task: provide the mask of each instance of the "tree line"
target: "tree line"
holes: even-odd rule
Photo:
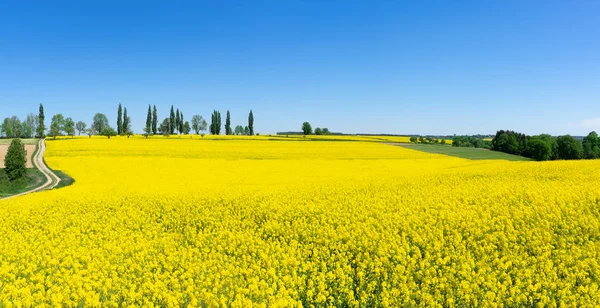
[[[452,140],[452,146],[455,147],[465,147],[480,148],[484,148],[491,149],[491,142],[487,140],[483,140],[483,139],[477,136],[455,136]]]
[[[447,143],[445,139],[440,139],[435,137],[429,136],[424,137],[422,136],[411,136],[409,140],[411,143],[432,144],[441,144],[445,145]]]
[[[66,117],[59,113],[54,115],[51,119],[50,127],[46,131],[44,108],[40,103],[38,116],[32,113],[27,115],[26,120],[22,121],[15,116],[5,118],[0,127],[0,136],[7,138],[42,138],[47,136],[55,138],[59,136],[72,136],[86,134],[90,137],[94,135],[100,135],[108,137],[119,135],[128,137],[134,134],[132,129],[131,118],[128,114],[127,108],[119,104],[117,110],[117,120],[116,131],[109,123],[108,117],[102,113],[96,113],[89,128],[85,122],[81,121],[76,122],[70,117]],[[152,108],[149,104],[147,113],[146,124],[143,130],[143,135],[147,138],[152,135],[160,134],[167,136],[175,134],[190,134],[192,131],[204,137],[208,124],[201,115],[194,115],[190,122],[184,120],[184,113],[172,105],[168,116],[158,125],[158,110],[155,104]],[[231,115],[228,110],[226,116],[225,135],[254,135],[254,118],[252,110],[248,116],[248,125],[244,127],[238,124],[233,130],[231,124]],[[212,115],[210,126],[210,133],[216,135],[220,134],[222,125],[220,112],[215,110]]]
[[[570,135],[564,135],[556,137],[546,134],[531,136],[508,130],[498,130],[492,141],[492,149],[498,151],[521,156],[532,158],[539,161],[556,160],[600,159],[600,138],[594,130],[581,140],[579,140]]]
[[[313,130],[311,124],[308,122],[304,122],[302,125],[302,131],[304,135],[310,135],[314,133],[316,135],[330,135],[331,133],[328,128],[320,128],[318,127]]]

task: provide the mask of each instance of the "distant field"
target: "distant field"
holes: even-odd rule
[[[27,139],[21,139],[21,141],[25,144],[33,144],[35,145],[37,143],[38,139],[33,138],[29,138]],[[13,139],[0,139],[0,145],[5,144],[10,144],[12,140]]]
[[[457,147],[438,145],[416,144],[402,146],[403,147],[429,153],[440,154],[474,160],[497,160],[520,161],[530,161],[531,159],[524,157],[485,149],[475,148]]]

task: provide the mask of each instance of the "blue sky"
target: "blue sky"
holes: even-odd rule
[[[300,129],[302,122],[347,133],[454,134],[494,133],[498,129],[512,129],[532,134],[543,133],[581,135],[600,128],[600,3],[592,0],[551,1],[342,1],[305,0],[301,1],[212,1],[208,2],[48,1],[0,1],[0,117],[16,115],[22,118],[43,102],[48,120],[54,112],[89,122],[96,111],[106,113],[114,127],[118,102],[127,107],[136,132],[140,132],[144,124],[148,104],[157,105],[160,119],[166,117],[172,104],[181,109],[187,121],[196,113],[209,119],[212,109],[232,112],[232,124],[246,124],[249,109],[254,110],[256,131],[263,134]]]

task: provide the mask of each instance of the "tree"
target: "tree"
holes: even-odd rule
[[[205,134],[204,133],[207,129],[208,124],[207,123],[205,119],[201,119],[199,126],[199,130],[202,131],[202,135],[201,133],[202,138],[203,138]]]
[[[312,128],[309,122],[304,122],[302,125],[302,130],[304,135],[308,135],[312,134]]]
[[[533,136],[527,143],[527,147],[528,147],[527,151],[531,156],[533,158],[538,161],[544,161],[549,160],[553,157],[552,145],[546,140],[542,137],[538,136]]]
[[[101,135],[106,136],[109,140],[111,137],[112,136],[116,136],[117,134],[117,133],[112,127],[108,126],[102,130]]]
[[[153,106],[152,123],[152,132],[155,136],[158,132],[158,118],[157,109],[156,105]]]
[[[230,114],[229,110],[227,110],[226,117],[225,129],[226,135],[230,135],[232,134],[231,123]]]
[[[251,109],[248,117],[248,121],[249,135],[254,135],[254,118],[252,110]]]
[[[42,104],[40,104],[39,109],[38,121],[37,128],[37,133],[38,137],[43,138],[46,129],[44,121],[45,121],[44,108]]]
[[[78,135],[81,135],[81,133],[86,131],[87,124],[86,123],[82,121],[78,121],[75,126],[78,132]]]
[[[161,124],[160,123],[159,131],[162,135],[167,136],[170,134],[171,129],[170,118],[165,118]]]
[[[201,126],[201,122],[204,121],[203,117],[199,115],[194,115],[192,118],[192,123],[191,121],[192,129],[196,132],[194,133],[199,134]]]
[[[185,123],[184,123],[182,131],[183,131],[183,134],[188,135],[190,133],[191,129],[191,127],[189,121],[185,121]]]
[[[119,102],[118,110],[117,123],[117,134],[121,135],[123,132],[123,115],[122,106]]]
[[[175,129],[180,135],[181,131],[181,127],[180,123],[181,121],[180,112],[178,108],[176,110],[175,125]]]
[[[568,160],[577,159],[581,159],[583,156],[583,148],[582,143],[577,140],[569,135],[565,135],[557,137],[557,144],[558,158]]]
[[[27,137],[35,137],[37,133],[37,130],[38,120],[35,114],[31,113],[30,112],[27,116],[27,117],[25,122],[29,129],[29,135],[28,133]]]
[[[243,135],[244,133],[244,127],[240,125],[237,125],[234,130],[236,135]]]
[[[64,130],[65,120],[62,114],[61,115],[60,113],[53,116],[51,121],[50,132],[50,136],[52,136],[55,140],[57,135],[61,135],[63,130]]]
[[[97,135],[97,132],[95,128],[94,127],[90,127],[90,128],[85,130],[86,133],[89,137],[91,140],[91,136],[95,135],[96,133]]]
[[[93,118],[93,122],[92,126],[95,130],[95,131],[99,133],[103,132],[105,128],[109,126],[109,122],[107,116],[101,113],[96,113]]]
[[[417,143],[418,141],[417,137],[415,136],[411,136],[410,138],[410,142],[413,143]]]
[[[184,132],[184,128],[185,124],[184,117],[182,112],[180,112],[180,125],[179,130],[182,134]]]
[[[322,128],[321,131],[322,131],[322,135],[328,135],[330,134],[330,130],[329,132],[328,128]]]
[[[74,120],[70,117],[69,117],[65,119],[64,124],[64,130],[67,135],[73,137],[75,134],[75,124]]]
[[[221,116],[219,111],[215,110],[214,110],[212,115],[211,118],[211,124],[210,126],[211,134],[215,135],[219,135],[221,130]]]
[[[322,132],[321,128],[316,127],[314,131],[315,135],[321,135],[322,133]]]
[[[18,179],[27,173],[26,165],[26,152],[24,144],[22,143],[20,139],[13,139],[7,151],[4,162],[5,166],[5,170],[10,181]]]
[[[170,112],[169,125],[169,134],[173,134],[175,131],[175,123],[176,119],[174,109],[172,104]]]
[[[129,139],[129,136],[133,134],[131,123],[131,118],[129,115],[128,117],[127,108],[124,108],[123,120],[122,135],[126,135]]]
[[[494,150],[517,155],[521,154],[520,144],[517,138],[517,134],[511,131],[498,131],[496,135],[492,141],[492,149]]]
[[[582,144],[583,146],[583,152],[584,158],[589,159],[593,159],[600,158],[600,139],[598,135],[595,131],[591,131],[585,138],[584,136]]]
[[[250,135],[250,131],[248,126],[245,126],[244,129],[244,134],[246,135]]]
[[[8,138],[12,137],[13,133],[12,129],[12,125],[10,123],[10,118],[5,118],[0,128],[0,130],[3,136]]]

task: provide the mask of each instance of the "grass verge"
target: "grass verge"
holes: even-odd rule
[[[0,198],[2,198],[21,193],[35,188],[43,184],[47,180],[42,172],[35,168],[28,168],[26,174],[22,178],[12,181],[9,180],[7,175],[4,169],[0,169]]]

